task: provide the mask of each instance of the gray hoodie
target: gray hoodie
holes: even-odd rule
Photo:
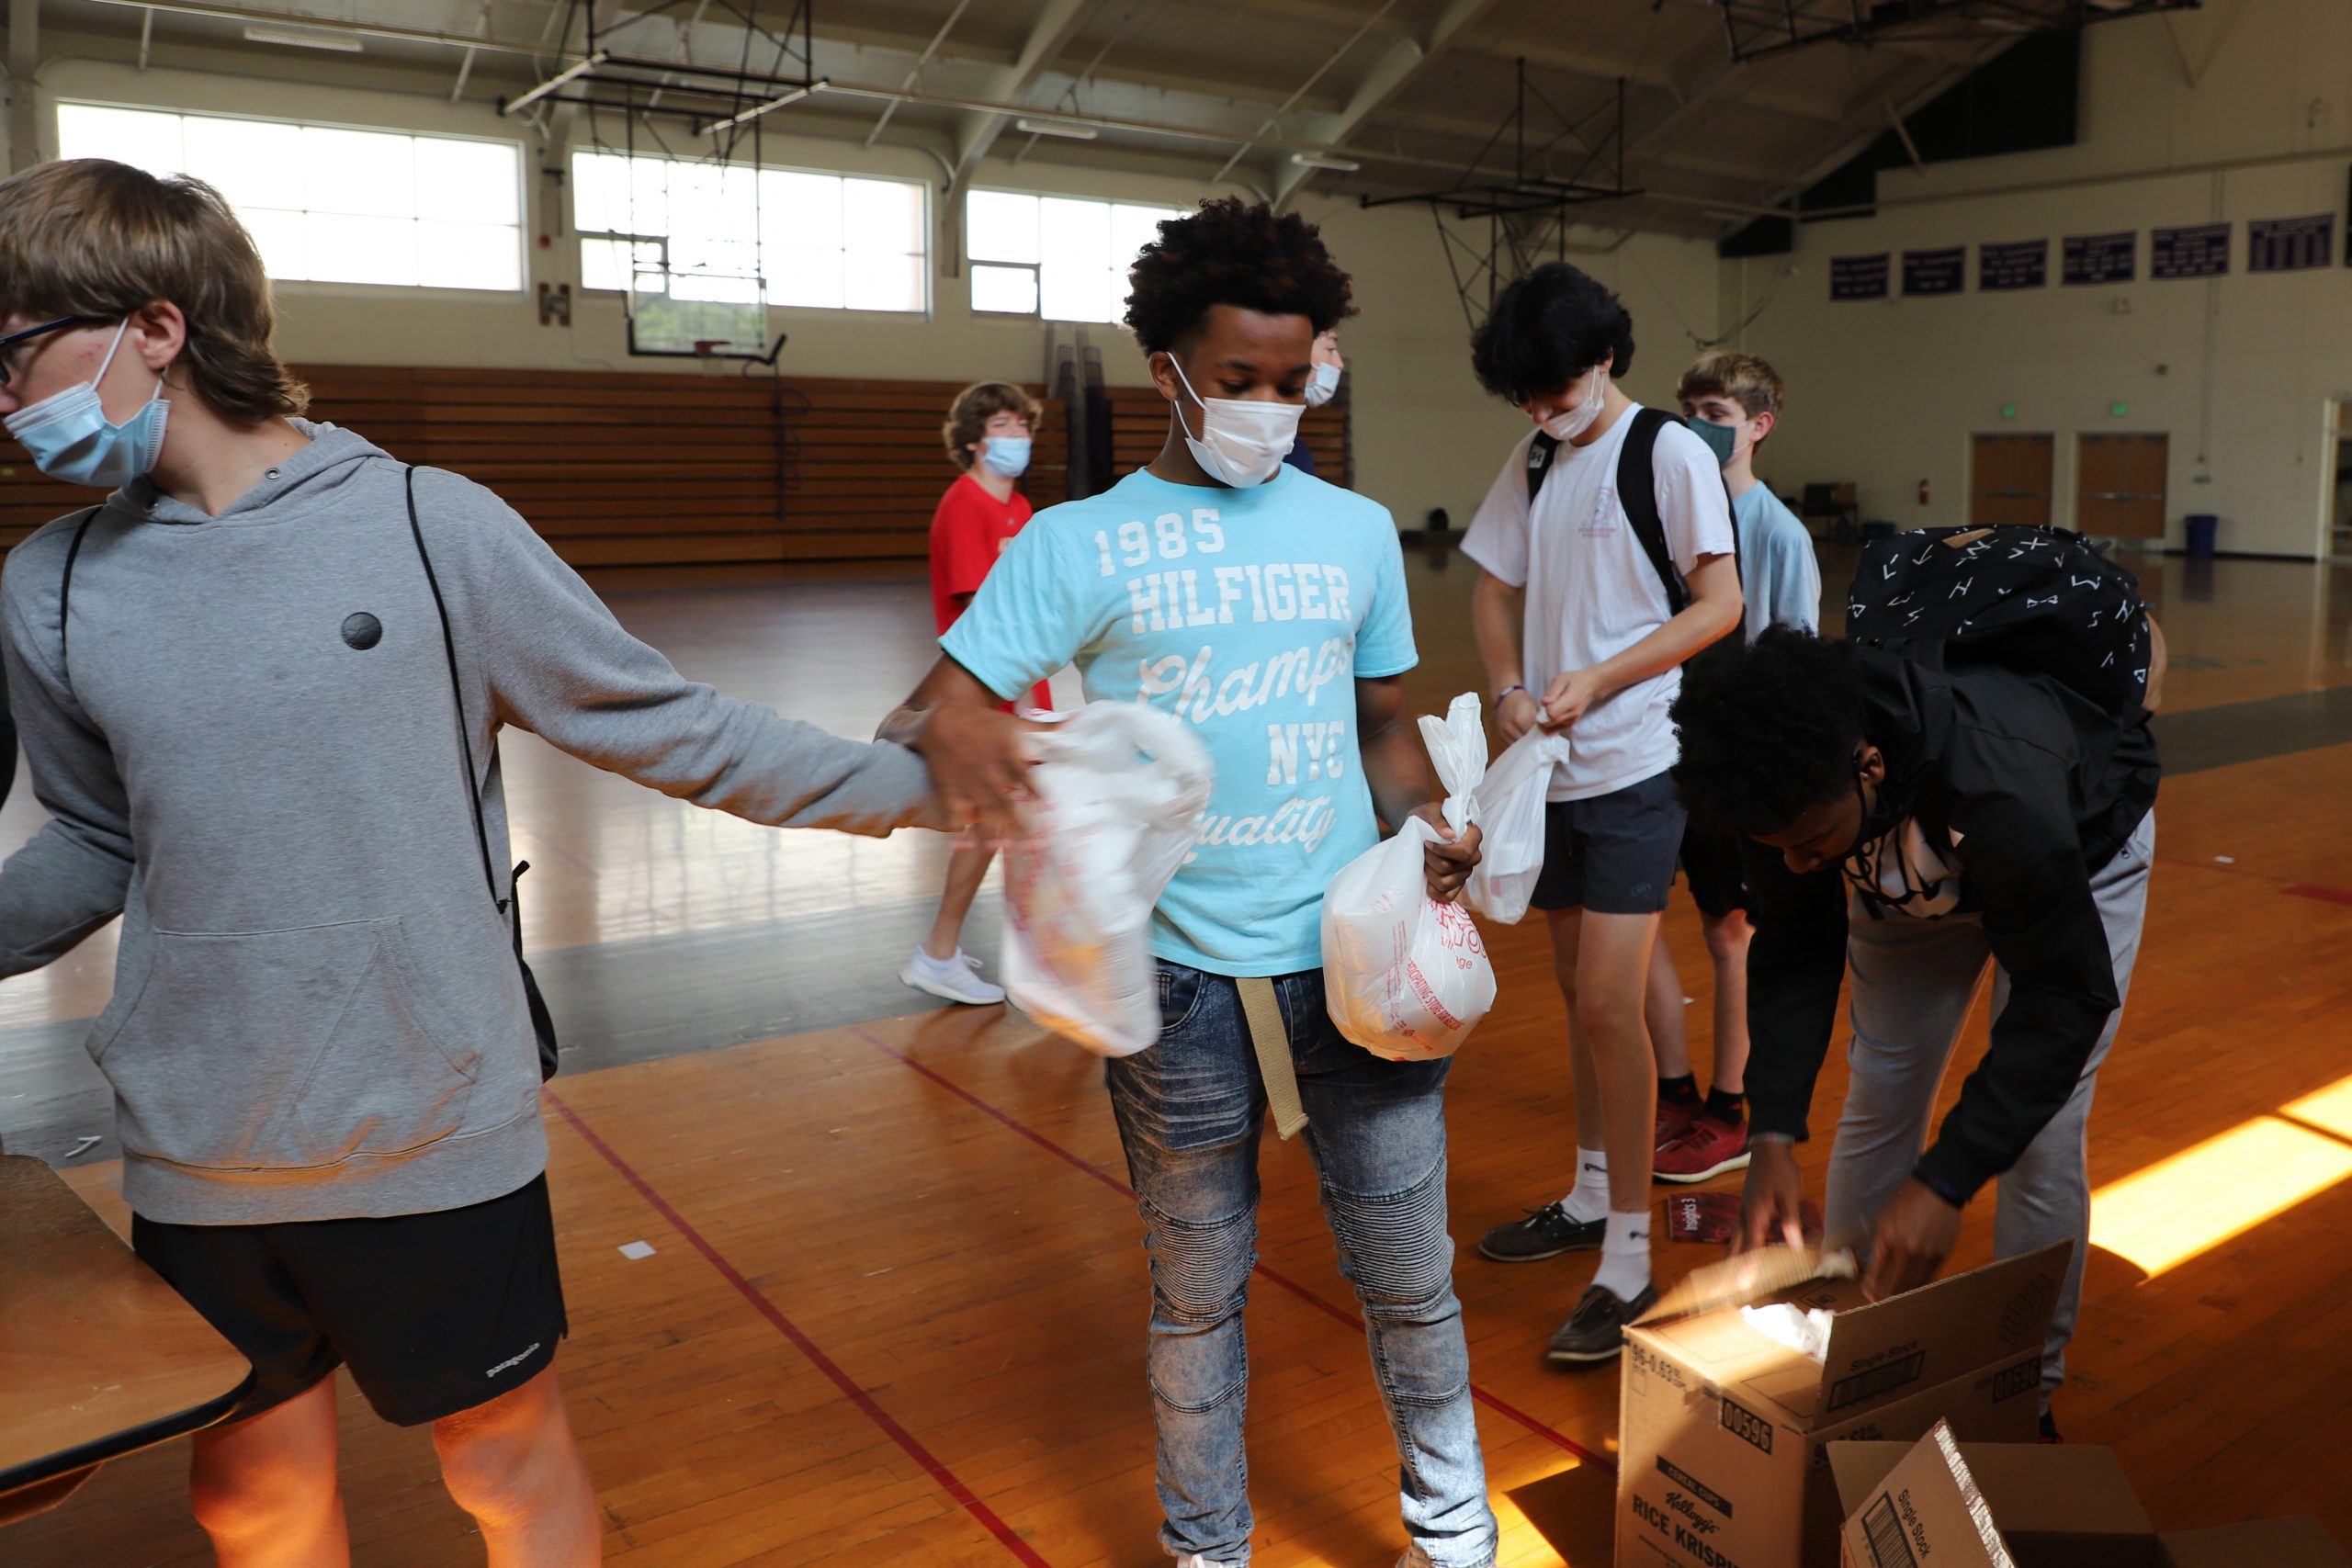
[[[407,521],[402,466],[351,432],[305,423],[312,441],[215,519],[136,482],[113,495],[85,533],[62,633],[59,592],[76,519],[51,523],[8,556],[0,600],[7,683],[36,791],[53,818],[0,869],[0,976],[46,964],[119,913],[124,917],[115,992],[87,1043],[116,1093],[129,1204],[153,1221],[244,1224],[430,1212],[485,1201],[524,1185],[545,1168],[536,1051],[507,926],[484,882],[440,626]],[[937,818],[922,762],[900,747],[847,741],[683,679],[659,652],[634,638],[517,515],[481,486],[437,469],[416,475],[417,512],[454,628],[481,800],[502,897],[507,892],[507,819],[492,740],[500,725],[517,725],[590,763],[675,796],[764,823],[877,834]]]

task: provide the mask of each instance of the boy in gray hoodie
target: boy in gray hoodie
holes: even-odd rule
[[[404,1426],[431,1422],[451,1495],[481,1522],[492,1564],[584,1564],[598,1557],[599,1520],[550,1362],[566,1325],[548,1201],[534,1028],[514,944],[506,813],[494,736],[507,723],[648,787],[766,824],[872,833],[1000,813],[933,798],[921,750],[990,751],[1014,778],[1012,720],[942,712],[907,748],[847,741],[688,682],[616,623],[586,585],[495,495],[448,472],[412,470],[351,432],[298,419],[307,395],[274,355],[269,290],[254,244],[211,188],[96,160],[43,164],[0,187],[0,415],[47,474],[113,491],[99,507],[51,523],[10,554],[0,587],[0,650],[36,793],[53,818],[0,869],[0,976],[39,967],[120,914],[117,987],[88,1043],[115,1092],[135,1248],[255,1364],[255,1384],[235,1420],[194,1438],[193,1502],[223,1565],[344,1564],[349,1558],[335,1472],[334,1366],[345,1363],[378,1413]]]

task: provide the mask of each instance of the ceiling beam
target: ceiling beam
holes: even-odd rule
[[[546,149],[559,152],[569,146],[580,107],[577,103],[559,100],[548,107],[545,123],[544,144]],[[604,47],[604,36],[619,22],[622,0],[595,0],[590,10],[590,28],[600,47]],[[568,45],[569,39],[558,40]]]
[[[40,134],[42,120],[38,106],[37,70],[40,63],[39,0],[7,0],[8,39],[6,56],[9,144],[12,172],[20,173],[44,161]]]
[[[1102,0],[1046,0],[1013,63],[992,72],[988,81],[973,96],[1013,103],[1021,103],[1100,6]],[[977,112],[967,114],[956,132],[955,168],[944,207],[958,203],[974,173],[1013,118],[1002,113]]]
[[[1662,91],[1680,99],[1690,96],[1694,84],[1665,65],[1603,55],[1579,50],[1492,36],[1463,39],[1457,48],[1499,62],[1525,58],[1531,66],[1567,73],[1612,85],[1621,78],[1633,85]],[[1744,103],[1792,118],[1827,124],[1845,124],[1849,118],[1841,105],[1822,102],[1804,95],[1753,92],[1742,96]],[[1732,65],[1726,49],[1720,55],[1725,70]]]
[[[1627,162],[1636,163],[1652,152],[1738,74],[1751,90],[1759,86],[1769,69],[1749,68],[1746,73],[1737,73],[1727,48],[1718,39],[1684,71],[1677,73],[1677,82],[1672,91],[1674,107],[1652,120],[1637,134],[1628,126]]]
[[[1500,0],[1452,0],[1423,37],[1405,36],[1394,40],[1363,75],[1337,116],[1315,116],[1317,139],[1334,143],[1344,142],[1389,107],[1438,57],[1446,51],[1465,30],[1476,25],[1496,8]],[[1293,161],[1283,164],[1273,191],[1275,207],[1282,207],[1318,172]]]
[[[1950,58],[1914,91],[1899,96],[1889,95],[1888,105],[1897,118],[1906,118],[2018,40],[2008,38],[1992,45],[1973,48],[1962,59]],[[1764,200],[1766,206],[1781,209],[1808,188],[1864,151],[1885,131],[1874,121],[1864,125],[1792,180],[1770,190]]]
[[[957,0],[955,6],[942,23],[909,72],[901,86],[911,87],[919,85],[924,70],[936,55],[972,1]],[[888,126],[899,106],[895,100],[888,105],[865,140],[865,146],[871,148]]]
[[[1681,152],[1660,152],[1649,156],[1645,164],[1707,176],[1739,181],[1751,186],[1758,181],[1775,177],[1784,172],[1776,165],[1756,162],[1720,158]]]

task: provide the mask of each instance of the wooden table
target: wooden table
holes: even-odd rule
[[[32,1157],[0,1156],[0,1496],[40,1486],[62,1497],[76,1472],[211,1425],[232,1409],[254,1376],[249,1364],[131,1250],[45,1163]]]

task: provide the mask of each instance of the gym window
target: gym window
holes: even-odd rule
[[[581,239],[582,284],[587,289],[666,294],[674,299],[746,302],[757,299],[763,283],[769,305],[919,313],[926,308],[924,187],[922,184],[701,161],[582,151],[571,161],[572,220]]]
[[[1159,222],[1185,215],[1184,209],[975,189],[967,199],[966,224],[972,309],[977,312],[1034,316],[1054,321],[1113,322],[1124,316],[1128,271],[1141,247],[1156,239]]]
[[[57,107],[60,157],[105,157],[162,175],[193,175],[218,188],[254,236],[269,276],[276,279],[454,289],[515,291],[524,287],[520,143],[252,118],[192,115],[64,102]]]

